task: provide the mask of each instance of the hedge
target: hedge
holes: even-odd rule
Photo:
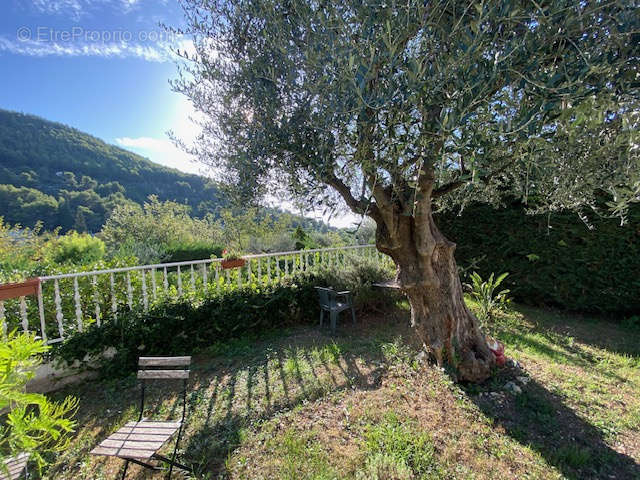
[[[626,316],[640,311],[640,207],[636,206],[630,210],[628,223],[622,227],[617,219],[591,218],[592,230],[573,213],[555,214],[549,217],[540,215],[525,215],[522,206],[516,203],[502,209],[495,209],[486,205],[475,205],[467,209],[459,217],[450,213],[438,215],[437,223],[448,238],[457,243],[456,258],[460,265],[476,271],[485,278],[492,272],[510,272],[505,281],[517,301],[530,304],[551,306],[575,311]]]
[[[139,310],[121,311],[116,318],[106,318],[100,326],[94,324],[84,332],[76,333],[53,349],[54,358],[71,363],[89,358],[96,362],[105,375],[119,375],[134,371],[139,355],[189,355],[199,350],[234,338],[257,335],[263,332],[317,321],[319,312],[315,286],[331,286],[338,290],[349,289],[354,293],[356,308],[361,311],[388,307],[393,301],[392,297],[375,290],[372,284],[388,279],[390,272],[370,259],[353,258],[350,265],[336,269],[321,267],[314,271],[296,274],[276,284],[266,286],[250,285],[240,289],[217,292],[210,291],[205,297],[184,297],[156,304],[146,313]],[[105,359],[101,356],[108,348],[117,351],[114,358]]]

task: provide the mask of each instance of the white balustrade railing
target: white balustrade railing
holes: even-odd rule
[[[8,328],[20,328],[25,331],[33,331],[49,344],[63,341],[66,336],[75,331],[83,331],[85,327],[93,323],[100,325],[105,316],[117,317],[119,310],[139,308],[147,311],[154,302],[164,299],[209,292],[218,292],[240,288],[244,285],[263,286],[280,282],[284,278],[320,265],[334,266],[345,265],[350,257],[356,255],[375,259],[379,262],[390,262],[389,258],[378,252],[373,245],[350,246],[248,255],[242,257],[245,261],[244,266],[232,269],[223,269],[220,258],[127,267],[112,269],[54,275],[40,277],[40,282],[36,298],[22,297],[17,300],[17,321],[10,322],[8,308],[8,304],[0,300],[0,326],[5,333]]]

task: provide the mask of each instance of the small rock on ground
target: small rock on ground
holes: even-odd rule
[[[507,391],[516,395],[522,393],[522,389],[515,383],[511,381],[510,381],[505,384],[504,389]]]

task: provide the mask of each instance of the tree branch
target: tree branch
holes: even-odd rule
[[[354,197],[348,185],[332,173],[327,176],[326,182],[338,192],[344,200],[348,207],[355,213],[362,215],[367,215],[377,221],[382,219],[377,206],[373,203],[360,199],[359,200]]]
[[[468,182],[461,180],[457,180],[441,186],[432,192],[432,198],[437,198],[454,191]],[[480,177],[480,181],[487,183],[496,175],[504,171],[513,164],[517,160],[513,159],[515,160],[511,160],[501,167],[491,172],[484,176]]]

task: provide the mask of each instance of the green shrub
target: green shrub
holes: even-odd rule
[[[471,266],[485,279],[493,271],[511,272],[505,283],[515,300],[528,304],[553,306],[575,311],[615,314],[625,318],[640,311],[640,226],[640,204],[629,209],[628,224],[620,226],[618,220],[596,217],[590,220],[593,229],[589,229],[574,213],[555,213],[551,215],[525,215],[523,207],[516,203],[499,210],[486,205],[474,205],[467,207],[460,216],[453,212],[438,214],[436,220],[445,235],[457,244],[456,258],[461,266]]]
[[[81,234],[73,231],[52,242],[52,250],[51,255],[52,259],[55,263],[64,264],[68,263],[80,265],[99,261],[105,256],[105,245],[103,241],[89,234]]]
[[[24,452],[30,453],[30,459],[40,467],[46,463],[44,457],[48,453],[61,451],[67,448],[69,441],[69,435],[73,430],[75,423],[68,418],[76,411],[77,401],[71,396],[59,403],[50,401],[45,395],[25,392],[25,388],[29,380],[33,378],[35,370],[41,362],[41,356],[50,348],[29,334],[17,334],[13,331],[0,341],[0,411],[7,412],[4,425],[0,430],[0,466],[3,466],[6,458]],[[0,467],[0,475],[7,472]]]
[[[354,266],[342,268],[343,276],[323,268],[316,271],[298,273],[276,284],[262,286],[245,284],[242,289],[226,289],[216,292],[211,290],[205,295],[196,295],[156,304],[146,313],[137,310],[120,312],[117,319],[105,317],[101,326],[93,324],[82,333],[76,332],[55,349],[55,356],[70,363],[76,360],[82,361],[86,355],[93,357],[106,375],[124,374],[135,369],[138,355],[186,355],[229,339],[256,335],[266,331],[316,321],[319,313],[316,286],[331,285],[352,290],[358,306],[363,309],[367,306],[363,303],[372,282],[385,280],[389,272],[371,265],[371,261],[355,261]],[[377,292],[377,306],[388,304],[392,301],[382,292]],[[100,355],[112,346],[117,352],[114,358],[104,359]]]
[[[213,257],[211,256],[220,257],[223,250],[222,246],[204,242],[197,241],[183,242],[174,241],[174,242],[169,243],[165,250],[164,262],[178,262],[205,259]]]

